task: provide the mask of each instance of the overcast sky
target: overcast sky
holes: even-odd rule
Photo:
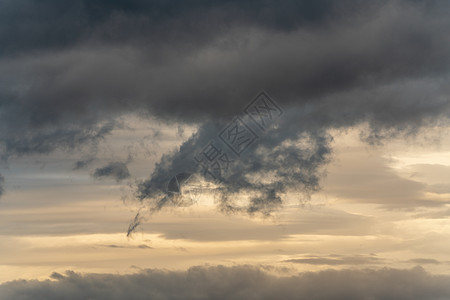
[[[0,299],[242,299],[450,299],[450,263],[450,2],[435,0],[364,1],[360,0],[211,1],[113,0],[0,0]]]

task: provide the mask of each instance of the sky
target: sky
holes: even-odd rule
[[[121,0],[0,0],[0,299],[362,299],[450,299],[450,72],[450,2],[435,0],[279,0],[205,1]]]

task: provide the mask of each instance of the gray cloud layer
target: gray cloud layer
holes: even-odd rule
[[[70,147],[109,132],[96,127],[100,122],[125,112],[141,110],[163,117],[197,122],[204,116],[226,118],[233,116],[258,91],[265,88],[285,105],[295,104],[302,112],[308,111],[310,126],[322,127],[349,126],[362,121],[369,121],[375,129],[417,126],[427,120],[448,113],[448,83],[444,76],[449,67],[448,4],[436,1],[385,1],[377,5],[361,1],[284,1],[276,5],[270,1],[226,1],[164,4],[158,1],[75,1],[69,6],[62,6],[56,1],[47,1],[43,4],[30,0],[25,2],[3,1],[0,38],[3,50],[0,59],[0,106],[3,152],[7,154],[50,151],[59,146]],[[17,140],[18,132],[28,132],[24,139]],[[28,22],[33,31],[24,30],[24,21]],[[291,125],[299,128],[303,125],[301,121]]]
[[[14,281],[0,285],[0,299],[47,299],[151,299],[246,299],[283,299],[350,300],[373,299],[421,300],[426,299],[434,300],[450,298],[449,276],[428,275],[420,266],[409,270],[384,269],[378,270],[344,270],[338,271],[330,270],[314,273],[302,273],[296,276],[280,277],[269,275],[259,268],[246,266],[226,267],[217,267],[193,267],[185,272],[175,272],[155,270],[146,270],[133,275],[91,274],[82,275],[69,271],[64,274],[54,273],[52,277],[54,281]]]

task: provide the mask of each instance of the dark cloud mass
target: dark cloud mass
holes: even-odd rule
[[[114,179],[119,182],[130,177],[130,173],[126,164],[127,163],[121,162],[112,162],[103,167],[97,168],[92,175],[95,178],[100,179],[105,177],[109,177]]]
[[[250,146],[243,155],[232,163],[219,184],[213,191],[217,199],[218,208],[225,213],[246,213],[252,215],[257,214],[268,217],[282,205],[281,195],[286,192],[295,190],[302,196],[308,197],[310,193],[319,190],[320,168],[327,162],[331,151],[329,144],[330,137],[322,132],[305,132],[301,130],[289,130],[290,122],[297,116],[287,113],[276,129],[272,128],[255,145]],[[203,147],[220,132],[221,128],[212,122],[208,122],[203,125],[194,136],[181,146],[179,151],[164,156],[149,179],[138,184],[137,193],[137,198],[146,203],[150,213],[153,213],[168,205],[180,205],[179,196],[165,193],[167,185],[173,174],[178,174],[184,171],[197,171],[194,155],[201,153]],[[238,204],[239,193],[252,194],[251,198],[243,204]],[[135,219],[129,227],[135,229],[140,219]],[[204,174],[200,166],[198,174]]]
[[[445,113],[445,100],[439,97],[439,88],[447,83],[436,84],[434,93],[425,99],[409,100],[409,90],[395,85],[392,91],[378,91],[385,84],[403,83],[416,79],[440,77],[448,71],[449,53],[447,6],[444,2],[431,2],[426,5],[420,1],[384,1],[376,5],[361,1],[218,1],[214,2],[196,1],[192,3],[151,1],[74,1],[68,6],[55,1],[38,2],[29,0],[21,2],[3,1],[0,42],[3,50],[0,66],[2,83],[2,111],[21,116],[21,120],[6,118],[7,125],[20,122],[24,129],[49,124],[92,123],[124,112],[144,109],[159,116],[197,122],[201,116],[232,117],[259,89],[267,90],[285,104],[295,104],[301,109],[320,109],[322,118],[314,119],[318,126],[348,125],[373,118],[373,123],[387,121],[402,123],[403,118],[397,119],[407,109],[415,113],[408,116],[418,122],[429,113]],[[363,99],[351,94],[361,89],[377,93],[376,99]],[[330,117],[335,102],[349,110],[345,115]],[[339,101],[325,97],[335,93],[342,95]],[[397,91],[395,104],[391,99]]]
[[[336,17],[336,8],[345,6],[352,8],[360,6],[359,1],[340,1],[344,3],[327,0],[285,1],[280,5],[272,1],[247,1],[243,4],[236,0],[216,1],[197,0],[188,2],[180,0],[168,1],[151,1],[139,0],[127,1],[89,0],[73,1],[65,5],[56,0],[38,1],[28,0],[18,4],[11,0],[4,0],[0,5],[2,28],[9,28],[0,32],[0,40],[4,46],[1,53],[5,55],[44,49],[63,49],[87,40],[98,39],[103,42],[112,43],[137,39],[154,39],[168,41],[175,38],[193,38],[197,42],[210,39],[218,32],[222,33],[225,29],[228,21],[248,26],[258,26],[283,30],[291,30],[301,25],[316,24],[327,18]],[[29,31],[27,27],[17,21],[21,17],[33,31]],[[205,28],[205,21],[211,26]],[[118,23],[121,27],[111,27]],[[176,31],[172,30],[176,26]]]
[[[363,299],[432,300],[448,299],[450,295],[449,276],[439,276],[427,274],[420,266],[409,270],[386,269],[374,270],[328,270],[315,273],[301,273],[295,276],[278,277],[265,273],[261,268],[244,266],[228,267],[216,266],[218,267],[193,267],[184,272],[147,270],[132,275],[80,274],[69,271],[64,274],[52,273],[52,281],[29,281],[21,280],[0,284],[0,299],[44,299],[48,300],[57,299],[169,299],[271,299],[359,300]]]
[[[4,191],[3,185],[4,183],[4,176],[3,178],[2,174],[0,174],[0,197],[3,195]]]
[[[75,162],[74,167],[73,165],[73,170],[76,170],[83,169],[90,165],[94,160],[94,158],[88,158],[86,159],[80,160]]]
[[[18,1],[6,0],[0,2],[0,150],[3,159],[34,153],[46,153],[59,149],[71,150],[86,143],[95,143],[113,131],[117,117],[131,113],[154,116],[166,122],[196,123],[200,130],[175,152],[164,156],[151,177],[137,185],[137,199],[153,201],[149,209],[154,212],[169,204],[179,205],[178,200],[163,195],[167,182],[178,173],[193,171],[192,156],[262,89],[268,91],[287,112],[275,128],[269,132],[234,165],[224,185],[220,188],[217,202],[221,211],[269,215],[283,202],[283,194],[295,185],[306,196],[318,189],[322,166],[327,163],[332,153],[327,129],[343,129],[363,123],[369,127],[361,136],[370,143],[401,134],[413,134],[421,127],[447,121],[449,110],[449,85],[448,74],[450,61],[449,4],[443,1],[414,1],[398,0],[373,2],[356,0],[214,1],[73,1],[63,4],[59,1]],[[117,165],[95,170],[98,176],[123,176]],[[235,195],[244,193],[252,195],[244,205],[236,203]]]

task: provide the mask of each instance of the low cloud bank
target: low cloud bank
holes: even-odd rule
[[[58,300],[65,299],[182,299],[186,300],[191,299],[307,299],[323,300],[382,299],[421,299],[450,299],[450,276],[431,275],[419,267],[408,270],[389,269],[373,270],[327,270],[319,272],[310,272],[288,277],[278,277],[267,273],[261,268],[249,266],[239,266],[231,267],[218,266],[214,267],[193,267],[184,272],[165,271],[152,269],[144,270],[139,273],[130,275],[100,274],[90,274],[82,275],[68,270],[65,274],[53,273],[52,280],[40,281],[33,280],[29,281],[21,280],[0,284],[0,299],[34,299]]]

